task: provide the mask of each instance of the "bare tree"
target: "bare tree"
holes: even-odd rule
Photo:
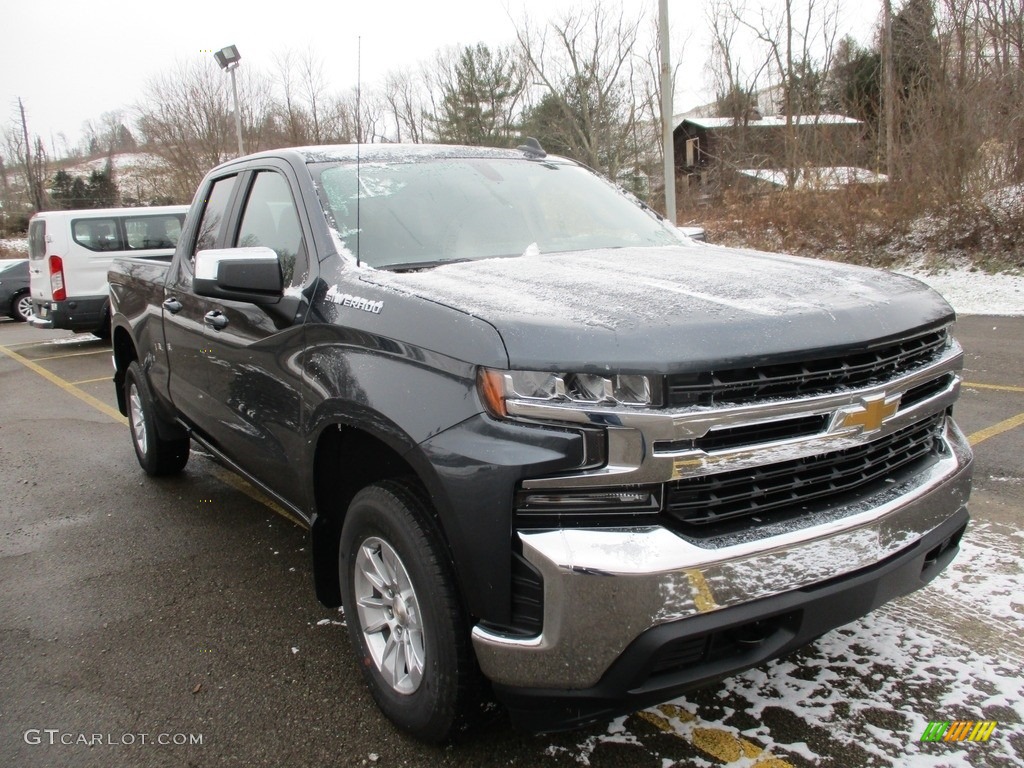
[[[27,198],[33,208],[38,211],[45,209],[47,201],[45,182],[47,171],[47,159],[42,140],[39,136],[30,137],[24,104],[19,96],[18,101],[18,115],[15,119],[15,125],[5,130],[4,137],[7,155],[16,159],[24,179]]]
[[[533,109],[531,130],[538,130],[559,150],[615,178],[625,163],[630,163],[636,154],[636,129],[638,120],[651,119],[634,98],[641,69],[636,60],[638,32],[643,22],[643,14],[630,19],[623,8],[613,11],[598,1],[593,6],[571,11],[539,30],[524,21],[517,28],[517,38],[529,67],[541,90],[541,96]]]
[[[738,41],[740,30],[740,7],[731,0],[716,0],[707,7],[706,18],[711,34],[711,52],[707,66],[714,85],[718,107],[718,116],[731,118],[738,123],[746,121],[757,104],[756,95],[759,87],[764,85],[762,78],[770,63],[770,57],[764,52],[741,45]],[[751,54],[754,60],[750,61],[743,56],[743,52]]]
[[[382,95],[385,108],[393,125],[395,140],[399,142],[421,143],[426,140],[427,130],[425,117],[426,107],[425,92],[428,86],[421,69],[418,73],[410,69],[390,71],[385,78]]]
[[[173,180],[175,189],[169,191],[175,199],[184,199],[193,192],[208,169],[233,156],[234,140],[230,115],[230,96],[221,73],[205,61],[181,62],[171,71],[155,76],[149,81],[145,95],[136,108],[138,124],[151,150],[176,171]]]
[[[327,97],[327,89],[322,60],[317,57],[310,48],[300,57],[300,90],[306,106],[309,118],[309,130],[312,143],[317,144],[324,143],[327,137],[332,131],[332,127],[326,124],[324,112],[324,103]]]
[[[149,79],[143,99],[135,106],[137,122],[150,151],[159,156],[172,171],[170,197],[180,200],[188,200],[207,171],[235,154],[236,144],[232,111],[233,103],[227,78],[210,61],[196,60],[188,63],[179,63],[171,70]],[[268,79],[252,67],[239,69],[239,94],[246,145],[252,152],[262,148],[264,138],[270,134],[269,126],[273,103]]]
[[[278,128],[281,137],[288,145],[297,146],[309,143],[308,136],[306,115],[301,102],[296,71],[296,53],[289,48],[274,59],[275,71],[275,82],[279,96],[277,115],[280,121]]]

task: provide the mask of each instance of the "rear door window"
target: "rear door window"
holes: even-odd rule
[[[29,255],[32,260],[38,260],[44,258],[46,247],[45,243],[46,229],[46,223],[45,219],[37,219],[30,222],[29,229]]]

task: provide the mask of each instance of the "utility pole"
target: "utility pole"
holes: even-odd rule
[[[886,170],[890,184],[895,179],[896,169],[895,144],[895,81],[892,30],[892,21],[891,0],[884,0],[883,33],[882,55],[883,61],[883,92],[886,148]]]
[[[662,137],[663,143],[665,202],[666,216],[673,225],[677,224],[676,195],[673,127],[673,81],[671,67],[667,0],[659,0],[659,29],[661,68],[660,85],[661,89]]]

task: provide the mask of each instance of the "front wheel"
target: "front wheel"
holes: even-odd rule
[[[452,575],[440,540],[430,523],[430,508],[412,483],[386,481],[366,487],[355,496],[349,508],[341,534],[339,558],[340,574],[350,638],[373,697],[384,714],[402,729],[427,742],[442,742],[463,720],[477,697],[478,672],[469,644],[469,632],[454,589]]]
[[[190,438],[165,439],[160,436],[157,426],[155,404],[146,383],[144,374],[138,361],[133,361],[128,367],[124,384],[129,424],[135,450],[139,463],[146,473],[155,476],[175,474],[181,471],[187,463],[190,447]]]

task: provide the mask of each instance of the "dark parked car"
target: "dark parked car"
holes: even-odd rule
[[[27,321],[32,313],[32,302],[29,290],[29,264],[28,259],[17,259],[0,262],[0,311],[4,311],[15,320]]]

